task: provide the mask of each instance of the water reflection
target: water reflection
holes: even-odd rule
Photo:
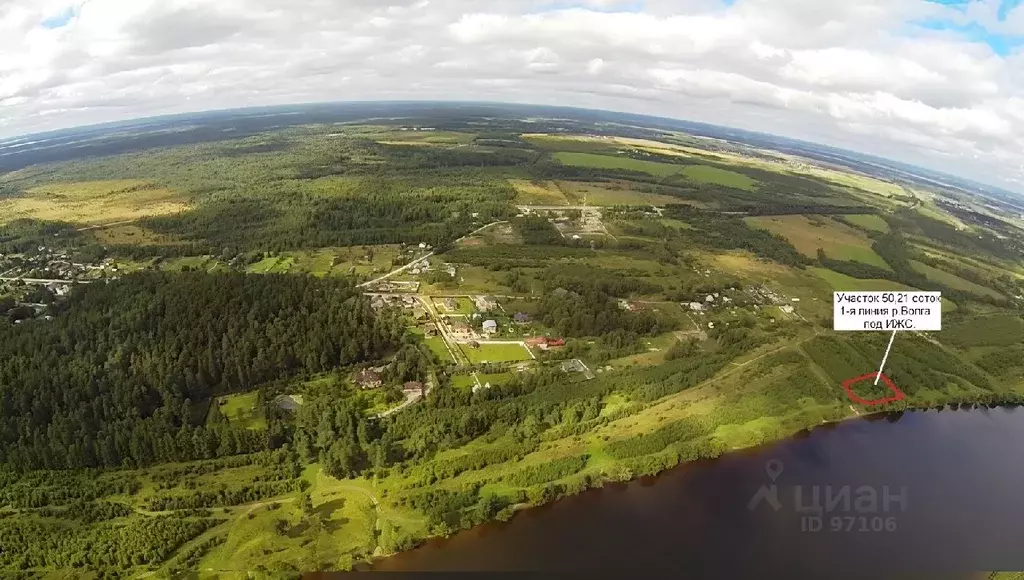
[[[1024,414],[1012,409],[983,409],[966,411],[914,412],[874,417],[815,430],[779,444],[685,465],[659,476],[595,490],[517,515],[511,522],[488,524],[377,563],[377,570],[541,570],[645,571],[688,577],[829,578],[890,577],[912,573],[931,578],[968,578],[975,569],[1024,569],[1024,445]],[[833,510],[821,510],[817,516],[801,508],[794,496],[802,492],[803,504],[817,492],[821,502],[839,497]],[[750,503],[760,489],[774,486],[779,506],[762,501],[751,510]],[[854,509],[853,500],[871,490],[877,501],[872,510]],[[784,466],[774,482],[764,468],[770,458]],[[883,492],[890,495],[891,510],[882,511]],[[847,488],[851,506],[843,509],[843,488]]]

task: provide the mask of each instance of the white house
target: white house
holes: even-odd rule
[[[493,334],[497,332],[498,328],[497,324],[495,320],[487,320],[483,322],[482,330],[486,334]]]

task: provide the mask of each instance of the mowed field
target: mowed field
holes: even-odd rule
[[[757,185],[756,181],[740,173],[704,165],[680,165],[635,159],[628,157],[564,151],[553,154],[556,160],[567,165],[607,169],[619,169],[644,172],[660,177],[681,174],[695,181],[710,183],[752,191]]]
[[[559,186],[571,203],[599,206],[630,205],[665,205],[673,203],[679,203],[683,200],[669,196],[633,190],[626,185],[615,183],[597,183],[561,181]]]
[[[510,183],[516,191],[516,197],[514,201],[516,204],[531,205],[569,205],[568,201],[556,183],[552,181],[535,181],[516,179],[509,179]]]
[[[476,348],[463,344],[459,345],[466,357],[474,364],[489,362],[491,363],[502,362],[517,362],[531,359],[532,357],[525,347],[519,344],[512,343],[504,344],[492,344],[484,343]]]
[[[945,271],[917,261],[911,260],[911,266],[918,272],[925,275],[928,279],[939,283],[954,289],[963,291],[982,296],[987,296],[995,298],[1003,298],[1003,296],[993,290],[970,281]]]
[[[885,261],[871,249],[871,240],[860,232],[848,226],[827,218],[794,215],[790,216],[749,217],[744,220],[753,227],[761,228],[784,237],[800,252],[810,257],[816,257],[818,248],[823,249],[827,257],[839,260],[855,261],[886,269],[890,269]]]
[[[40,186],[27,190],[23,196],[0,199],[0,225],[16,219],[31,218],[52,221],[62,221],[86,227],[129,221],[149,216],[172,214],[191,208],[177,192],[139,180],[104,180],[57,183]]]
[[[873,231],[888,233],[890,230],[888,223],[878,215],[868,214],[856,214],[843,216],[843,220],[854,225]]]

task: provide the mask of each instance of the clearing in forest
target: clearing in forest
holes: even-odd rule
[[[790,215],[782,216],[749,217],[744,220],[753,227],[757,227],[785,237],[797,250],[809,257],[816,257],[818,248],[823,249],[827,257],[838,260],[855,261],[885,269],[890,269],[886,262],[871,249],[871,240],[857,230],[831,219],[815,216]]]
[[[16,219],[29,218],[51,221],[62,221],[82,226],[94,226],[129,221],[149,216],[172,214],[187,210],[191,207],[182,200],[178,193],[142,180],[107,180],[55,183],[31,188],[19,197],[0,199],[0,223],[5,223]]]

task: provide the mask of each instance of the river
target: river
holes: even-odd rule
[[[677,467],[658,476],[598,489],[517,514],[511,521],[489,523],[376,563],[375,571],[553,571],[583,570],[657,573],[689,578],[883,578],[915,573],[930,578],[968,578],[975,570],[1024,569],[1024,409],[982,409],[965,411],[924,411],[845,422],[817,429],[779,443]],[[814,506],[816,493],[821,512],[800,511]]]

